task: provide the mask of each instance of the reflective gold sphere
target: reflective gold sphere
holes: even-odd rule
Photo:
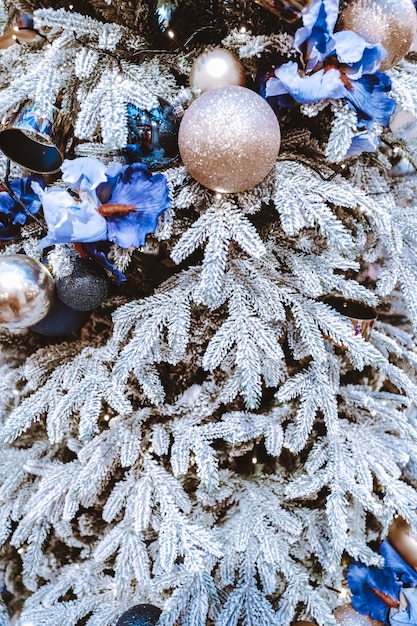
[[[26,328],[36,323],[45,317],[51,308],[54,297],[54,281],[48,270],[38,261],[22,254],[12,254],[0,256],[0,327],[11,329]]]
[[[203,92],[222,87],[237,85],[244,86],[246,81],[244,68],[235,54],[223,48],[218,47],[211,50],[207,50],[198,56],[194,62],[191,71],[189,81],[192,88]]]
[[[208,189],[223,193],[239,192],[250,189],[262,181],[272,169],[278,155],[280,144],[280,128],[274,112],[267,102],[255,92],[240,86],[230,86],[209,91],[198,97],[185,112],[180,125],[178,141],[180,154],[184,164],[191,176]]]
[[[370,43],[379,43],[387,50],[387,56],[381,63],[381,71],[386,71],[398,63],[409,51],[417,30],[417,13],[412,0],[353,0],[341,13],[337,26],[337,30],[350,30],[357,33]]]
[[[412,529],[409,523],[401,517],[397,517],[394,521],[392,525],[388,536],[388,540],[394,548],[400,555],[408,565],[417,570],[417,536]]]

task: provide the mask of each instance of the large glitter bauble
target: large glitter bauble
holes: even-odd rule
[[[213,49],[205,51],[196,58],[191,69],[189,81],[192,88],[203,93],[210,90],[222,87],[235,85],[244,86],[246,81],[245,76],[245,71],[237,56],[223,48],[217,47]]]
[[[382,622],[373,620],[367,615],[363,615],[355,611],[355,610],[351,605],[337,608],[334,612],[334,616],[338,625],[343,626],[383,626]]]
[[[311,4],[312,0],[255,0],[256,3],[283,19],[289,23],[292,23],[300,19],[302,10]]]
[[[131,104],[127,108],[127,118],[128,132],[127,145],[120,151],[129,163],[138,162],[144,163],[150,170],[157,170],[169,165],[178,155],[178,131],[180,119],[176,114],[173,106],[162,98],[158,98],[159,104],[148,110],[139,108]]]
[[[268,103],[260,96],[247,88],[238,86],[230,86],[209,91],[198,97],[186,111],[180,125],[179,136],[179,147],[181,158],[190,175],[207,188],[222,193],[231,193],[244,191],[250,189],[262,181],[272,169],[278,155],[280,144],[280,130],[277,118]]]
[[[156,606],[148,604],[140,604],[128,609],[119,619],[116,624],[116,626],[155,626],[157,623],[161,614],[161,610]]]
[[[103,271],[80,258],[77,258],[74,263],[74,267],[72,273],[68,276],[56,279],[56,289],[58,297],[61,302],[78,311],[89,311],[99,306],[108,297],[108,282]]]
[[[11,329],[26,328],[37,322],[46,316],[52,305],[54,298],[54,281],[50,273],[43,264],[27,256],[20,254],[11,254],[0,257],[0,327]]]
[[[394,521],[391,527],[388,537],[389,542],[408,565],[417,570],[417,534],[412,529],[409,523],[403,518],[399,516]]]
[[[409,51],[417,30],[417,14],[412,0],[353,0],[341,13],[337,26],[337,30],[351,30],[362,36],[368,43],[381,43],[387,52],[387,57],[381,62],[380,71],[386,71],[398,63]]]

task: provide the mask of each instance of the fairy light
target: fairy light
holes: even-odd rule
[[[173,41],[175,38],[175,34],[173,30],[169,29],[167,32],[168,37],[170,37]]]
[[[221,193],[217,193],[216,192],[215,197],[217,200],[221,200],[222,199],[222,195]]]
[[[258,460],[256,456],[253,456],[251,460],[252,460],[252,464],[255,464],[253,465],[257,464]]]
[[[108,422],[110,420],[110,416],[109,414],[105,414],[103,417],[104,421]]]
[[[241,34],[245,34],[247,31],[247,30],[246,26],[242,25],[239,30],[239,31]]]
[[[148,449],[149,453],[151,453],[151,455],[154,451],[154,447],[153,449],[152,444]]]

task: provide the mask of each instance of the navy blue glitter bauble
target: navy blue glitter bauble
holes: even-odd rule
[[[171,104],[162,98],[158,98],[160,105],[149,110],[141,109],[131,104],[127,106],[128,120],[128,136],[127,145],[120,151],[128,163],[139,162],[143,163],[151,170],[158,170],[170,164],[178,155],[178,132],[180,120]]]
[[[119,619],[116,626],[155,626],[157,623],[161,614],[161,610],[156,606],[148,604],[139,604],[128,609]]]
[[[61,302],[57,297],[49,313],[41,320],[36,324],[29,328],[39,334],[51,337],[65,335],[81,328],[87,321],[92,311],[77,311]]]

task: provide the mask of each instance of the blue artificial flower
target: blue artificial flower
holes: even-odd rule
[[[363,129],[354,134],[350,145],[348,150],[345,155],[345,158],[356,156],[365,152],[374,152],[379,147],[380,143],[380,138],[372,133],[367,129]]]
[[[314,0],[302,14],[303,26],[295,32],[295,48],[301,55],[298,63],[292,61],[284,63],[265,77],[265,87],[262,94],[274,108],[291,106],[296,102],[303,104],[329,99],[345,99],[350,107],[357,113],[359,129],[367,128],[372,131],[374,121],[387,126],[395,108],[395,101],[387,95],[391,88],[391,81],[387,75],[379,71],[380,62],[386,57],[386,50],[379,44],[373,44],[366,41],[359,35],[351,31],[334,32],[338,13],[339,0]],[[352,147],[352,152],[357,152],[359,145],[370,147],[372,141],[370,137],[366,145],[362,140]]]
[[[385,621],[388,615],[389,608],[399,608],[399,594],[402,587],[402,582],[398,581],[394,571],[387,568],[378,569],[376,568],[369,568],[361,564],[354,564],[349,567],[347,578],[349,586],[352,592],[352,605],[358,613],[369,615],[373,620]]]
[[[390,626],[396,626],[400,624],[405,624],[409,626],[416,626],[417,622],[417,588],[406,588],[401,591],[400,596],[400,605],[398,609],[391,609],[389,616],[389,622]]]
[[[106,172],[107,166],[96,159],[91,157],[80,157],[72,160],[66,159],[61,166],[62,176],[63,180],[69,184],[70,189],[79,193],[84,190],[94,190],[98,187],[100,183],[107,181]]]
[[[0,241],[5,241],[13,239],[19,233],[19,227],[25,223],[28,216],[32,214],[36,214],[39,210],[41,203],[37,195],[33,190],[31,185],[34,181],[42,188],[46,187],[43,178],[39,175],[32,175],[26,178],[17,179],[10,182],[10,187],[15,197],[14,199],[5,188],[0,187]],[[20,201],[19,203],[16,198]]]
[[[407,564],[390,543],[385,539],[380,546],[380,554],[384,557],[385,563],[385,568],[388,568],[395,572],[400,580],[405,584],[413,586],[417,586],[417,572],[412,567]]]
[[[125,275],[119,270],[108,260],[107,256],[110,250],[110,245],[108,241],[100,241],[96,242],[86,242],[78,244],[76,247],[83,258],[87,257],[92,261],[101,267],[111,272],[115,276],[117,285],[119,285],[127,280]]]
[[[161,173],[153,175],[146,166],[137,163],[123,167],[115,178],[111,181],[104,183],[97,188],[97,196],[103,202],[99,210],[107,219],[107,239],[124,248],[144,246],[146,235],[156,229],[159,217],[170,205],[169,192],[166,179]]]
[[[107,226],[106,221],[98,212],[95,206],[87,201],[77,202],[66,189],[54,188],[44,191],[37,183],[33,183],[33,189],[38,195],[42,202],[44,215],[48,228],[48,233],[38,244],[43,248],[59,243],[80,242],[91,242],[106,239],[107,233]]]

